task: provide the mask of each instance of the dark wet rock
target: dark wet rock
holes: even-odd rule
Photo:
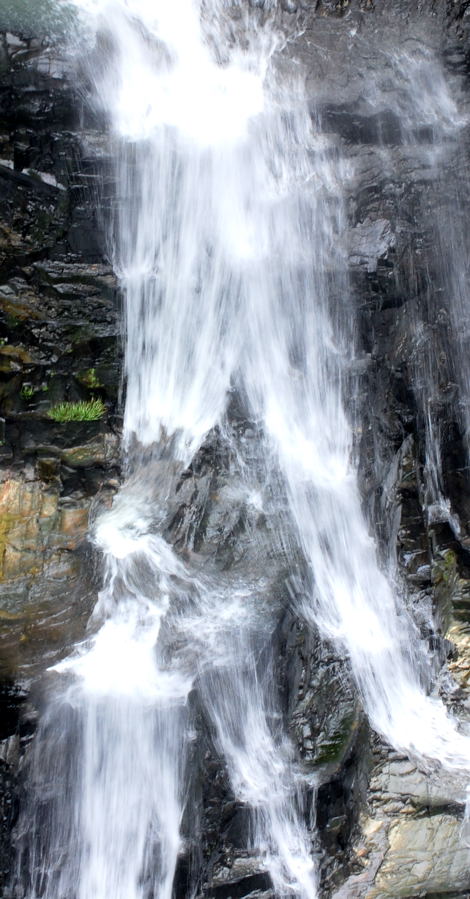
[[[351,232],[350,245],[350,263],[355,266],[364,267],[368,273],[376,272],[380,263],[394,248],[394,238],[390,221],[382,219],[378,219],[374,221],[367,218],[364,222],[359,222]]]
[[[11,766],[0,759],[0,890],[4,890],[9,883],[14,859],[12,841],[12,831],[17,817],[18,805],[16,780]]]
[[[295,744],[298,748],[305,770],[311,773],[317,772],[319,778],[336,774],[351,753],[361,728],[363,717],[356,690],[353,684],[346,658],[341,656],[330,644],[320,640],[318,635],[291,615],[287,614],[283,625],[285,666],[282,680],[288,685],[287,716]],[[333,694],[336,700],[332,709],[329,699]]]
[[[79,126],[82,105],[70,82],[70,62],[65,62],[56,45],[44,41],[37,43],[30,39],[23,41],[21,47],[17,47],[12,36],[3,40],[4,68],[0,78],[0,271],[8,271],[20,261],[26,263],[49,257],[66,259],[67,254],[78,255],[82,262],[101,262],[103,254],[102,228],[96,217],[96,200],[103,177],[99,156],[90,155],[90,141],[82,148]]]
[[[65,223],[67,198],[63,190],[48,185],[39,178],[18,174],[3,165],[0,169],[0,211],[1,223],[0,246],[0,270],[7,268],[18,256],[26,261],[37,257],[43,250],[48,251],[65,236]]]
[[[359,103],[357,107],[344,105],[330,106],[323,107],[320,114],[322,127],[327,132],[332,132],[342,137],[348,143],[366,145],[389,145],[393,146],[403,144],[403,129],[399,118],[395,112],[391,110],[376,112],[366,116]]]
[[[96,216],[96,201],[102,181],[103,137],[92,130],[81,144],[81,105],[71,79],[70,64],[51,39],[8,33],[1,36],[0,99],[0,491],[2,498],[1,532],[0,631],[2,677],[8,674],[25,684],[81,635],[96,593],[86,538],[90,510],[98,493],[105,497],[116,489],[119,466],[119,425],[113,417],[120,383],[116,280],[104,258]],[[48,418],[48,411],[55,403],[88,399],[94,396],[102,398],[108,411],[104,421],[57,424]]]
[[[25,696],[14,682],[2,679],[0,690],[0,892],[3,892],[9,882],[14,860],[12,834],[18,813],[17,774],[20,751],[20,729],[19,720],[25,700]]]

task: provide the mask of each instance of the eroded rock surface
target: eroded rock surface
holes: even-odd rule
[[[59,44],[30,34],[5,32],[0,35],[0,672],[4,729],[0,741],[2,797],[0,812],[0,893],[10,879],[11,837],[17,808],[16,774],[18,763],[34,727],[34,714],[20,715],[30,683],[83,635],[98,585],[87,534],[91,509],[115,491],[120,463],[119,424],[114,415],[120,380],[116,280],[103,255],[101,231],[97,221],[96,188],[104,179],[98,172],[103,143],[100,133],[92,131],[89,140],[82,136],[81,112]],[[99,396],[106,405],[106,416],[99,422],[55,423],[47,413],[58,402],[84,400]],[[89,148],[96,136],[96,151]]]

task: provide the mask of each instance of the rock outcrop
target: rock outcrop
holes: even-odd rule
[[[103,183],[101,134],[93,131],[89,140],[82,132],[80,103],[71,87],[57,43],[26,34],[6,32],[0,36],[0,666],[2,710],[0,892],[8,881],[11,862],[10,837],[16,814],[15,774],[25,741],[29,740],[32,724],[31,713],[19,717],[32,681],[76,640],[81,638],[96,596],[97,583],[86,538],[91,510],[115,490],[120,466],[119,429],[115,405],[121,384],[117,282],[103,255],[96,200],[97,186]],[[78,401],[101,397],[107,409],[102,421],[57,422],[48,417],[49,410],[62,401]]]

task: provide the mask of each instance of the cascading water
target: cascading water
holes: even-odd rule
[[[468,123],[468,115],[463,112],[455,98],[459,88],[446,78],[434,50],[411,35],[400,49],[379,48],[382,64],[373,73],[365,93],[365,102],[373,109],[395,116],[395,147],[380,146],[381,165],[391,184],[400,183],[400,168],[413,172],[418,165],[420,179],[428,184],[424,204],[431,208],[422,216],[430,219],[439,272],[430,274],[427,286],[411,280],[406,289],[421,299],[414,312],[408,311],[407,332],[415,344],[411,359],[413,367],[412,383],[426,436],[424,476],[426,492],[426,513],[430,522],[448,521],[455,533],[459,533],[459,523],[445,490],[442,467],[442,438],[440,420],[451,386],[457,391],[458,417],[464,434],[468,452],[468,412],[469,380],[466,344],[468,334],[465,275],[465,236],[458,196],[461,185],[455,183],[455,175],[443,179],[452,157],[459,152],[461,133]],[[392,98],[388,89],[391,82],[401,87]]]
[[[112,230],[111,255],[125,295],[127,396],[124,429],[128,476],[112,508],[97,519],[91,538],[105,555],[104,585],[92,620],[94,634],[50,674],[60,683],[42,716],[30,764],[30,809],[20,822],[20,865],[28,899],[171,899],[191,780],[187,757],[195,737],[191,695],[196,691],[212,725],[216,745],[224,757],[234,797],[251,811],[249,848],[269,872],[276,895],[315,899],[318,890],[312,842],[303,811],[304,780],[281,723],[271,648],[278,610],[266,600],[266,582],[239,567],[231,577],[198,561],[180,559],[162,536],[167,496],[215,426],[235,456],[226,415],[227,395],[235,386],[243,392],[260,437],[265,464],[239,462],[241,486],[256,512],[268,512],[287,559],[299,544],[308,571],[297,612],[346,649],[370,722],[394,747],[457,768],[470,768],[470,743],[437,699],[427,696],[422,662],[411,623],[380,568],[361,508],[344,386],[353,352],[345,258],[342,251],[344,162],[308,116],[301,77],[281,70],[283,36],[276,26],[275,5],[264,23],[243,4],[199,3],[189,0],[76,0],[86,30],[101,33],[101,56],[94,71],[98,99],[109,120],[116,160],[117,214]],[[188,896],[198,889],[197,877],[188,888]]]

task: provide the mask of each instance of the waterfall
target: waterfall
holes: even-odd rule
[[[104,582],[86,640],[50,673],[51,696],[42,715],[30,761],[28,810],[20,824],[20,865],[28,899],[170,899],[184,839],[191,840],[191,747],[196,739],[195,696],[205,711],[217,751],[224,757],[233,796],[250,811],[247,846],[260,870],[269,872],[276,895],[316,899],[319,890],[314,848],[305,813],[306,780],[283,726],[273,646],[279,614],[278,601],[271,596],[271,556],[264,546],[263,575],[240,563],[230,574],[192,554],[179,555],[163,537],[167,500],[214,428],[234,460],[238,481],[233,490],[243,495],[254,542],[258,520],[267,516],[286,565],[300,557],[303,572],[296,613],[346,650],[365,709],[374,728],[399,750],[455,768],[470,768],[470,744],[437,698],[427,695],[424,656],[400,597],[384,575],[361,506],[348,412],[350,369],[354,356],[354,317],[348,288],[343,187],[348,165],[307,108],[302,71],[286,62],[275,3],[261,13],[242,2],[227,7],[221,0],[75,0],[85,33],[99,36],[93,72],[97,101],[108,119],[115,161],[116,213],[109,235],[110,254],[125,297],[126,401],[124,424],[125,481],[111,508],[96,518],[90,538],[104,556]],[[246,404],[260,448],[257,458],[243,457],[231,431],[227,397],[238,393]],[[201,888],[196,878],[188,888],[188,897]]]
[[[420,179],[427,185],[417,215],[431,232],[438,272],[429,273],[427,284],[420,283],[412,262],[410,282],[404,288],[420,299],[413,311],[413,304],[408,304],[407,337],[415,342],[411,357],[413,388],[426,437],[424,475],[426,495],[425,506],[429,523],[447,521],[456,535],[461,531],[458,518],[446,494],[443,477],[441,420],[443,408],[454,400],[449,395],[449,387],[457,392],[456,418],[460,424],[468,454],[469,415],[468,406],[470,379],[468,368],[468,316],[465,281],[466,275],[465,261],[467,257],[460,193],[462,185],[457,182],[450,163],[460,153],[462,132],[468,124],[468,114],[459,107],[460,86],[446,76],[433,48],[410,33],[399,48],[385,44],[377,48],[381,64],[371,74],[363,97],[366,108],[394,115],[396,133],[391,147],[379,142],[380,162],[391,185],[399,183],[403,169],[411,172],[418,166]],[[389,83],[395,83],[399,88],[390,95]],[[413,246],[410,252],[420,253],[419,247]]]

